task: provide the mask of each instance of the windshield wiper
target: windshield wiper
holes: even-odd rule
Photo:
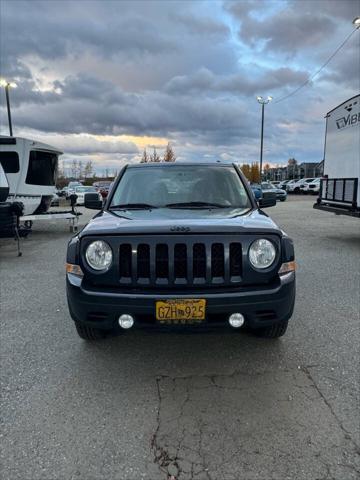
[[[223,205],[218,203],[214,203],[197,201],[192,201],[190,202],[186,202],[172,203],[165,205],[165,207],[170,208],[230,208],[230,206],[228,205]]]
[[[154,209],[159,207],[145,203],[126,203],[122,204],[111,205],[109,208],[110,209],[115,210],[117,209],[121,210],[136,209]]]

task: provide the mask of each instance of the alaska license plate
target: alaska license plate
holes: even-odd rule
[[[162,300],[156,302],[156,318],[160,323],[181,324],[188,324],[201,322],[205,319],[206,303],[206,299],[185,299],[179,300],[173,299],[175,300]]]

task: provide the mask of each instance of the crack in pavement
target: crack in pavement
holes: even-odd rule
[[[268,479],[286,478],[277,476],[278,463],[272,451],[273,445],[263,444],[261,436],[273,438],[274,442],[278,441],[277,433],[283,446],[276,445],[276,453],[279,462],[284,461],[288,466],[281,469],[301,468],[303,460],[301,449],[297,449],[308,433],[306,453],[317,469],[313,478],[333,480],[337,476],[332,473],[336,457],[338,466],[357,475],[358,471],[354,465],[346,464],[347,458],[340,462],[341,448],[349,442],[358,454],[358,446],[344,427],[326,398],[314,380],[309,369],[313,366],[299,366],[297,370],[303,377],[290,369],[267,370],[253,373],[236,370],[228,374],[214,374],[175,376],[163,375],[156,377],[158,403],[156,417],[156,429],[151,439],[153,461],[167,480],[186,480],[222,478],[226,471],[226,478],[239,478],[233,469],[240,468],[251,471],[255,460],[269,461]],[[311,420],[305,413],[312,407],[316,415],[318,410],[325,421],[320,422],[318,430],[313,432]],[[278,425],[271,415],[278,414],[275,405],[282,409],[285,404],[285,427],[280,424],[277,432]],[[300,394],[286,396],[288,388],[300,388]],[[317,398],[308,395],[310,386],[317,392]],[[295,446],[286,443],[294,435]],[[266,396],[270,392],[274,398],[267,403]],[[328,439],[327,427],[335,438]],[[270,414],[262,412],[259,408],[268,409]],[[225,383],[234,378],[229,386]],[[296,467],[290,465],[295,459]],[[226,413],[228,408],[233,416]],[[313,453],[319,445],[318,453]],[[321,405],[325,403],[326,412]],[[260,423],[260,431],[257,424],[258,419]],[[255,426],[253,431],[251,421]],[[256,478],[251,476],[241,478]]]
[[[300,368],[307,376],[326,405],[337,422],[339,426],[344,433],[345,438],[351,442],[355,448],[358,454],[360,454],[360,447],[352,437],[351,433],[346,429],[341,421],[338,417],[329,401],[322,392],[317,384],[314,379],[309,369],[312,366],[301,366]]]

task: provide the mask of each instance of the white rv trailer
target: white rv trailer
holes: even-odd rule
[[[354,216],[360,218],[360,95],[356,95],[327,113],[326,117],[325,151],[324,149],[324,177],[321,181],[321,185],[318,199],[314,206],[314,208],[339,214],[344,214]]]
[[[6,201],[9,193],[9,186],[7,178],[0,162],[0,203]]]
[[[6,174],[9,184],[9,195],[7,201],[18,201],[23,203],[24,207],[24,215],[43,213],[49,209],[55,190],[55,186],[58,163],[58,156],[63,153],[58,149],[46,144],[28,139],[17,137],[0,136],[0,162]]]

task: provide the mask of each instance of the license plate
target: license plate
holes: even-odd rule
[[[188,324],[201,322],[205,319],[206,301],[205,299],[184,299],[182,300],[164,300],[156,302],[156,318],[160,323],[183,324]]]

